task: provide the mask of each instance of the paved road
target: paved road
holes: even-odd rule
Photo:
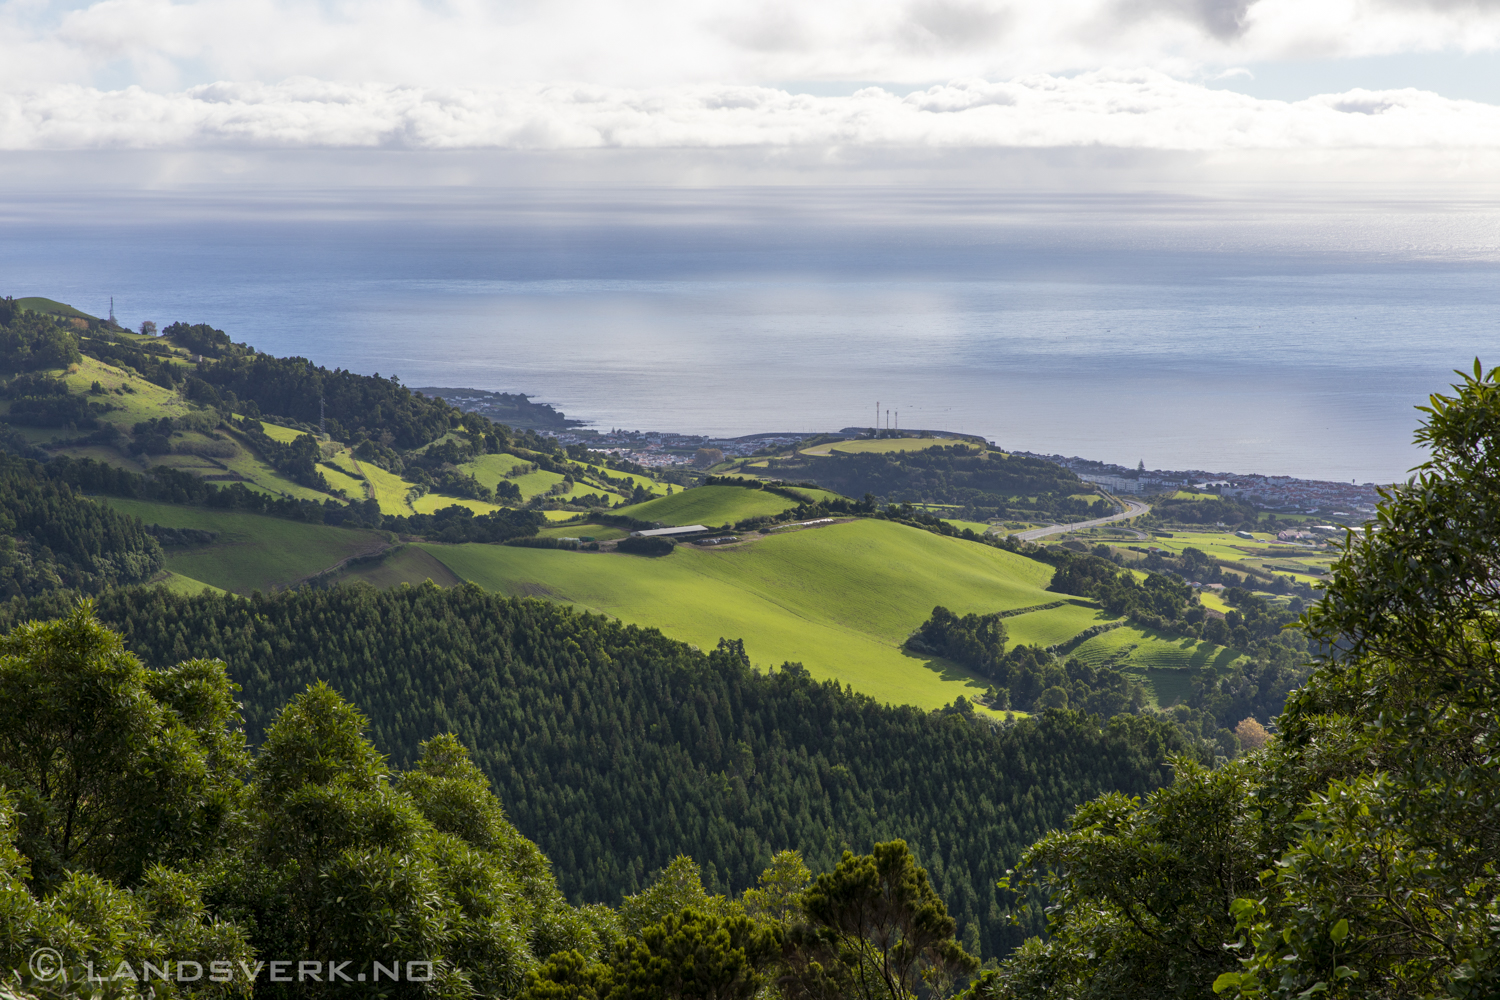
[[[1150,506],[1141,502],[1124,498],[1120,498],[1127,508],[1124,512],[1103,518],[1068,524],[1056,525],[1019,532],[1011,536],[1024,541],[1032,541],[1049,535],[1098,526],[1143,515],[1150,510]]]

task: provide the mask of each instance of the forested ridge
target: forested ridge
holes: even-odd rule
[[[1114,509],[1106,500],[1071,500],[1071,495],[1092,492],[1093,487],[1079,480],[1075,474],[1050,461],[989,451],[963,444],[906,452],[844,454],[836,451],[820,458],[802,455],[770,461],[769,468],[790,478],[804,477],[847,496],[872,495],[894,503],[936,503],[958,505],[989,516],[1003,516],[1008,512],[1040,512],[1061,516],[1103,516]]]
[[[139,520],[83,499],[69,484],[46,475],[44,465],[0,451],[0,534],[0,598],[17,598],[65,588],[95,594],[108,587],[145,581],[162,568],[163,553],[157,541]]]
[[[249,738],[257,743],[280,705],[310,682],[321,679],[369,713],[371,739],[401,767],[413,760],[421,741],[451,730],[470,749],[515,823],[553,859],[562,890],[574,901],[616,902],[681,852],[702,862],[711,889],[744,889],[778,849],[799,849],[814,868],[831,866],[842,850],[897,837],[910,841],[961,925],[961,937],[977,954],[1000,955],[1021,939],[993,885],[1029,842],[1061,822],[1076,803],[1108,789],[1137,794],[1160,786],[1170,774],[1161,764],[1167,753],[1198,753],[1170,723],[1138,715],[1108,721],[1060,711],[1004,729],[961,712],[938,714],[877,704],[793,667],[758,676],[733,642],[707,655],[648,631],[537,601],[504,599],[467,586],[445,591],[430,586],[385,591],[353,587],[252,597],[176,597],[160,589],[115,591],[100,598],[97,611],[148,664],[169,664],[191,656],[223,658],[239,684]]]

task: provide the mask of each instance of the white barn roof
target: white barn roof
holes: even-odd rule
[[[634,537],[668,537],[676,535],[705,532],[709,529],[702,525],[690,525],[688,526],[671,527],[631,532]]]

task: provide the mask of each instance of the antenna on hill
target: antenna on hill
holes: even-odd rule
[[[113,298],[111,295],[110,300],[108,320],[111,325],[116,325],[117,321],[115,316]]]
[[[875,416],[876,418],[873,427],[874,430],[878,432],[880,421],[880,404],[878,400],[876,404]]]

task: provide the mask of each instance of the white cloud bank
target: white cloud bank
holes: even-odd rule
[[[161,93],[216,80],[284,80],[292,77],[432,86],[487,87],[560,79],[640,88],[695,83],[855,80],[928,82],[971,77],[994,79],[1120,66],[1156,68],[1181,77],[1211,76],[1238,64],[1267,60],[1324,59],[1412,52],[1493,52],[1500,48],[1500,0],[630,0],[44,0],[0,0],[0,90],[54,82],[115,88],[133,83]]]
[[[1099,71],[1066,78],[1039,74],[1006,82],[962,81],[904,94],[869,87],[846,97],[812,97],[770,87],[693,85],[650,89],[614,88],[588,84],[486,88],[440,88],[295,80],[276,84],[216,83],[173,93],[155,93],[136,86],[115,92],[62,84],[0,97],[0,149],[329,148],[571,150],[777,147],[930,149],[1100,147],[1168,151],[1267,150],[1451,150],[1500,148],[1500,107],[1411,90],[1350,92],[1291,103],[1214,90],[1151,71]]]

